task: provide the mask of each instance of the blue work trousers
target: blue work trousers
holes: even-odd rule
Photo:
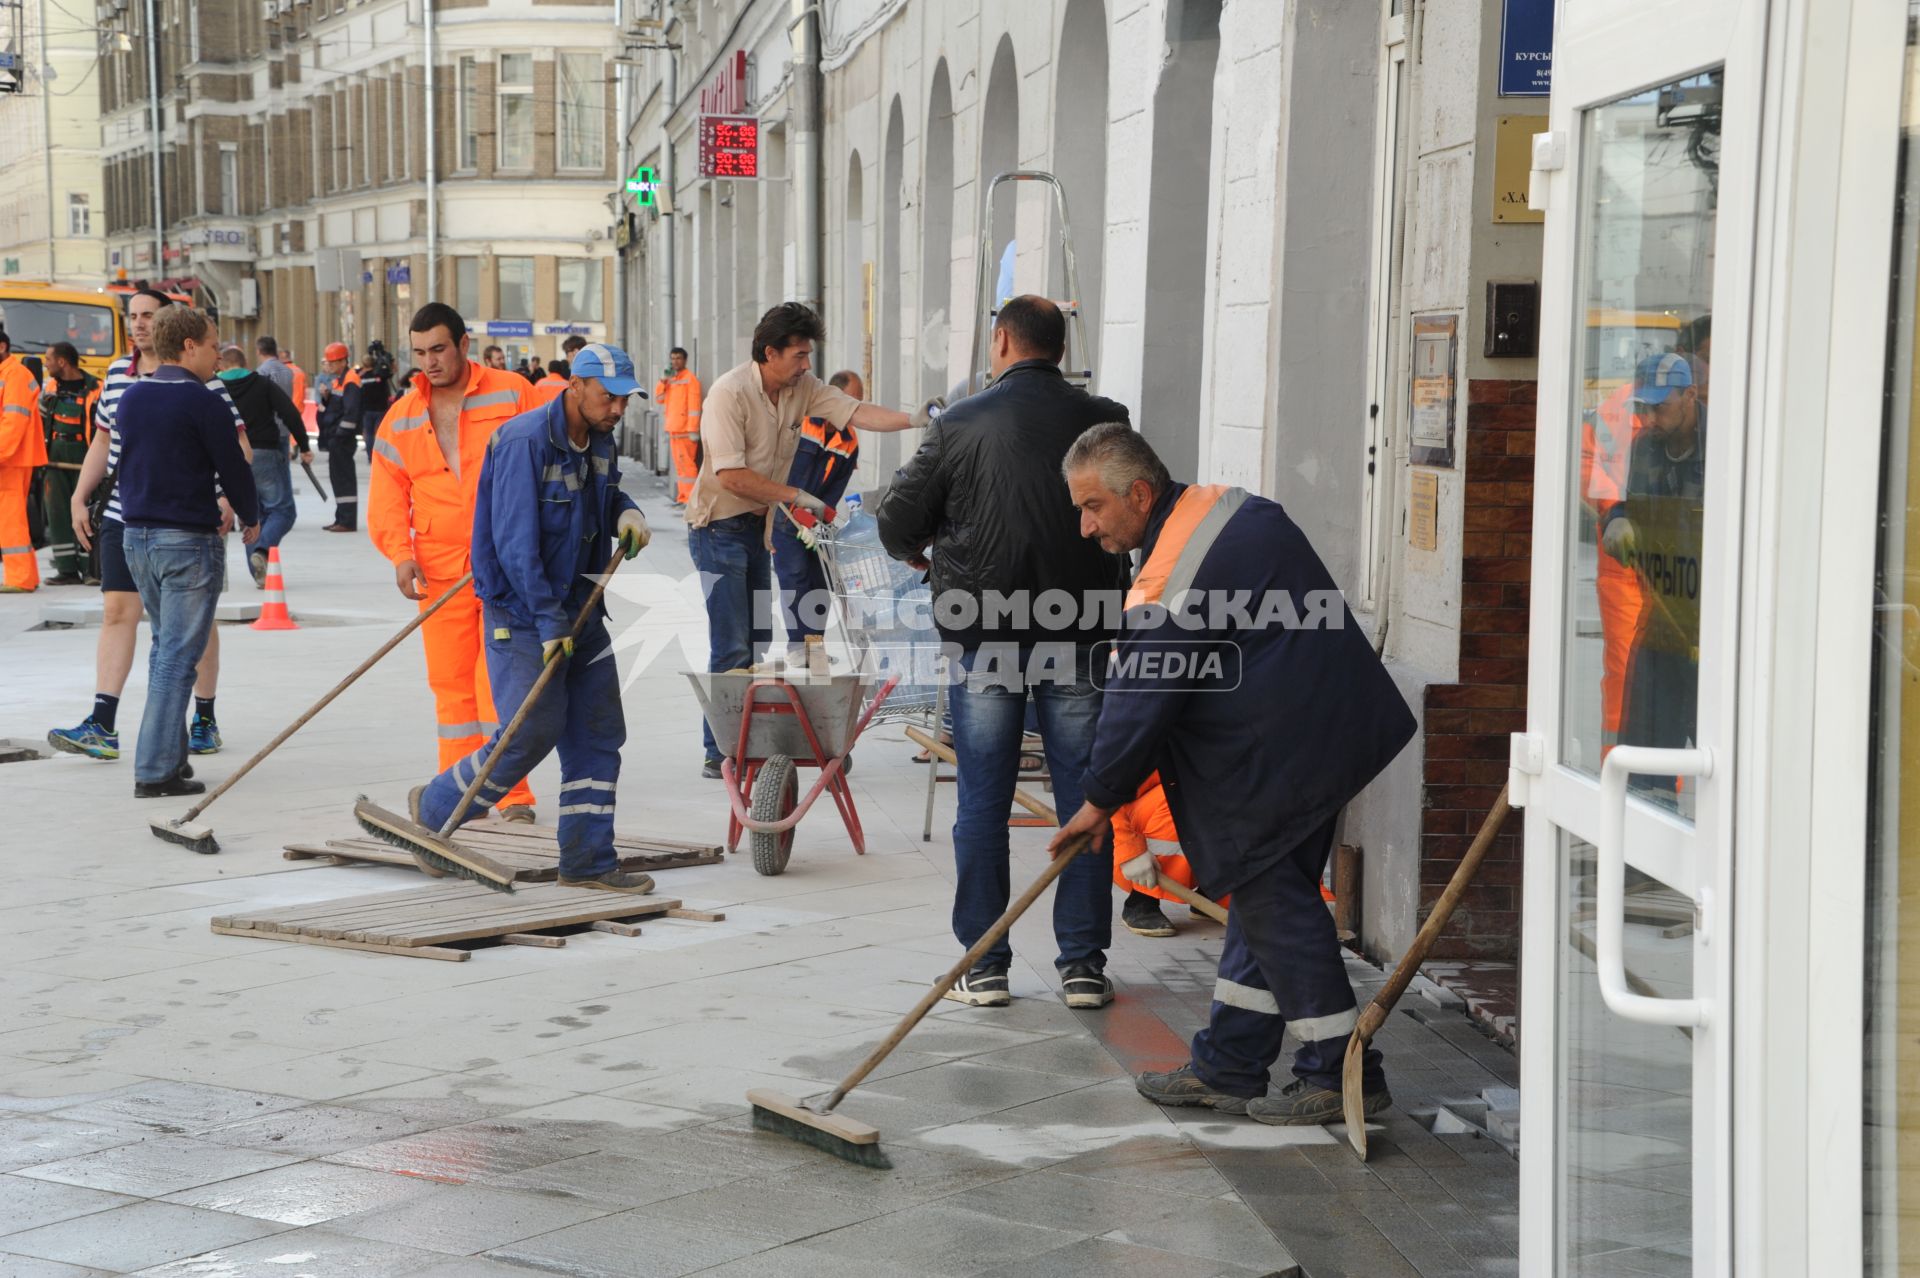
[[[1335,822],[1330,821],[1270,867],[1234,889],[1209,1022],[1191,1041],[1194,1074],[1216,1090],[1248,1098],[1267,1095],[1270,1072],[1282,1051],[1288,1028],[1301,1045],[1293,1058],[1293,1075],[1319,1087],[1339,1092],[1345,1050],[1356,1019],[1356,1003],[1330,913],[1319,891],[1333,839]],[[1380,1053],[1371,1047],[1364,1054],[1363,1083],[1370,1092],[1385,1087]]]
[[[615,796],[625,732],[619,676],[604,618],[588,621],[565,668],[550,682],[480,790],[462,823],[482,816],[558,747],[561,766],[558,815],[559,873],[565,879],[591,878],[618,868],[613,844]],[[543,669],[541,640],[534,628],[518,626],[489,603],[483,607],[486,659],[497,711],[504,723],[510,722]],[[497,729],[484,745],[435,777],[421,796],[421,822],[436,830],[444,824],[500,737]]]
[[[701,573],[709,625],[709,672],[722,672],[750,665],[771,640],[771,567],[765,543],[764,516],[749,513],[689,529],[689,549],[696,569]],[[709,725],[703,721],[703,741],[707,759],[715,759],[736,747],[734,740],[717,744]]]
[[[278,545],[295,523],[297,514],[291,477],[291,464],[284,443],[278,447],[256,449],[251,463],[262,519],[259,537],[249,551],[265,553]]]
[[[185,763],[186,736],[183,727],[193,689],[196,667],[206,647],[220,593],[224,562],[224,540],[217,532],[127,526],[122,533],[127,563],[151,626],[148,690],[135,754],[135,781],[155,784],[172,779]]]
[[[780,586],[779,613],[789,647],[802,646],[808,636],[822,636],[831,610],[831,598],[820,554],[803,544],[784,515],[776,514],[773,538],[773,569]]]
[[[1088,767],[1101,699],[1089,675],[1089,650],[1062,643],[1038,646],[985,645],[963,652],[960,663],[967,677],[951,689],[952,728],[956,758],[957,813],[953,833],[957,880],[952,918],[954,936],[970,947],[1005,910],[1010,900],[1010,845],[1007,821],[1019,775],[1020,752],[1030,698],[1038,717],[1058,814],[1071,819],[1083,802],[1079,781]],[[1055,883],[1054,932],[1059,951],[1056,966],[1088,962],[1103,970],[1111,936],[1112,852],[1077,856]],[[1012,947],[1004,938],[981,959],[984,964],[1009,965]]]

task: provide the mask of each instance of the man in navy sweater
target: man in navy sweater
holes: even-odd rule
[[[126,424],[118,483],[127,561],[152,628],[148,694],[135,756],[135,797],[164,797],[204,792],[186,765],[184,724],[197,662],[212,627],[221,584],[224,550],[219,499],[224,494],[250,545],[258,537],[259,511],[253,475],[236,435],[229,403],[205,386],[218,364],[218,341],[210,320],[197,309],[176,305],[161,309],[153,323],[153,346],[161,367],[124,393],[118,419]]]

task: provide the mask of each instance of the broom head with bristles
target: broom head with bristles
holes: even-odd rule
[[[407,851],[426,873],[434,877],[457,877],[478,883],[495,891],[513,893],[514,871],[482,853],[441,837],[436,831],[373,803],[362,796],[353,808],[356,821],[372,836]]]
[[[200,854],[217,854],[220,850],[212,829],[208,826],[177,819],[152,818],[149,823],[150,831],[158,838],[185,846]]]
[[[878,1129],[858,1120],[833,1113],[819,1112],[786,1095],[765,1089],[752,1089],[746,1094],[752,1108],[752,1123],[755,1128],[788,1137],[854,1164],[877,1169],[891,1169],[892,1163],[880,1146]]]

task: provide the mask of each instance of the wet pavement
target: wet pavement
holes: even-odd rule
[[[1420,1003],[1382,1032],[1399,1107],[1374,1131],[1375,1160],[1363,1168],[1334,1131],[1273,1129],[1203,1111],[1161,1112],[1132,1092],[1130,1070],[1175,1065],[1205,1012],[1222,930],[1178,911],[1179,936],[1149,941],[1118,929],[1110,967],[1121,997],[1104,1012],[1070,1012],[1058,1001],[1045,912],[1016,926],[1012,1008],[940,1007],[842,1108],[880,1128],[895,1169],[868,1171],[749,1127],[747,1088],[817,1094],[857,1063],[951,960],[951,787],[943,787],[933,841],[920,840],[925,775],[896,726],[874,731],[852,776],[870,853],[856,858],[829,804],[802,822],[787,874],[761,878],[746,861],[661,872],[659,888],[726,921],[649,920],[641,936],[573,935],[564,949],[492,948],[456,965],[210,933],[211,916],[419,885],[412,871],[284,861],[282,844],[349,835],[354,794],[395,802],[432,767],[432,710],[417,647],[402,648],[206,814],[225,851],[205,858],[149,836],[145,821],[179,809],[131,799],[131,764],[59,758],[0,766],[9,824],[0,845],[0,1274],[329,1275],[1166,1275],[1512,1273],[1514,1164],[1508,1152],[1472,1129],[1478,1097],[1513,1080],[1512,1059],[1453,1010]],[[323,623],[280,634],[224,626],[220,715],[228,752],[199,764],[219,779],[403,622],[410,610],[365,539],[320,534],[327,512],[309,493],[283,553],[292,610]],[[621,830],[712,842],[725,830],[720,784],[698,779],[698,725],[678,645],[704,642],[683,541],[653,488],[642,494],[661,536],[613,596],[630,737],[619,792]],[[86,592],[0,598],[0,736],[29,740],[81,718],[91,698],[94,630],[33,630],[41,605]],[[120,725],[129,756],[144,691],[144,640]],[[1016,880],[1042,868],[1040,831],[1014,832]],[[550,760],[532,779],[549,813],[559,774]]]

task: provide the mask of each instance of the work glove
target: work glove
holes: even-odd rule
[[[1159,882],[1159,873],[1156,859],[1151,852],[1143,852],[1119,865],[1123,876],[1137,887],[1144,889],[1156,887]]]
[[[651,534],[645,519],[639,511],[630,509],[622,512],[617,522],[618,538],[627,560],[633,560],[650,542]]]
[[[571,636],[545,641],[542,646],[543,654],[543,665],[550,663],[558,657],[572,657],[574,650],[574,644]]]
[[[791,505],[807,511],[824,520],[829,517],[829,508],[819,497],[802,489],[797,489]]]
[[[1610,520],[1602,530],[1601,539],[1602,550],[1622,565],[1630,563],[1637,549],[1637,534],[1629,518],[1622,516]]]
[[[940,415],[947,403],[943,397],[935,397],[922,404],[913,412],[911,426],[916,429],[924,428]]]

